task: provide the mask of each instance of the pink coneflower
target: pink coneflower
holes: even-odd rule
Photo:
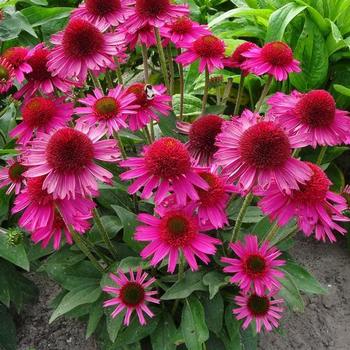
[[[114,281],[117,287],[107,286],[103,287],[103,291],[115,295],[115,297],[104,302],[103,306],[106,307],[117,305],[117,306],[110,316],[114,318],[126,308],[126,312],[124,318],[124,325],[129,326],[131,316],[134,311],[136,311],[140,324],[145,326],[146,322],[144,315],[145,312],[149,317],[153,317],[154,315],[147,305],[147,302],[159,304],[161,301],[153,296],[157,294],[157,290],[148,290],[148,288],[157,280],[153,277],[147,280],[148,275],[146,272],[142,272],[142,268],[139,267],[135,276],[131,269],[129,272],[129,280],[122,270],[117,270],[117,275],[113,274],[109,274],[110,278]]]
[[[24,80],[24,74],[29,73],[30,73],[32,69],[31,67],[27,62],[29,50],[27,48],[23,47],[13,47],[6,50],[3,55],[13,67],[17,81],[20,83]]]
[[[290,130],[294,130],[301,138],[304,135],[309,138],[311,146],[315,148],[319,145],[326,146],[334,146],[342,143],[346,143],[349,132],[350,119],[347,111],[336,109],[336,104],[334,99],[331,94],[324,90],[314,90],[305,94],[294,91],[289,95],[277,93],[266,102],[271,106],[269,112],[273,117],[277,118],[281,125]]]
[[[25,159],[24,164],[30,168],[24,175],[31,178],[43,175],[47,175],[42,187],[56,198],[75,198],[77,193],[84,196],[93,194],[99,188],[96,179],[110,184],[113,176],[114,175],[93,161],[98,160],[109,162],[117,162],[120,158],[120,153],[116,145],[116,141],[112,139],[100,140],[105,134],[103,127],[90,127],[86,125],[80,124],[73,129],[68,127],[59,129],[50,134],[38,133],[37,138],[30,143],[30,146],[24,154]]]
[[[45,44],[39,44],[29,51],[28,55],[27,62],[30,66],[32,68],[31,72],[25,74],[25,78],[28,82],[14,95],[16,99],[24,96],[29,97],[35,94],[38,90],[45,94],[50,94],[54,92],[55,88],[65,93],[69,91],[72,87],[73,83],[69,81],[52,75],[48,70],[47,66],[50,50],[43,45]]]
[[[15,72],[14,68],[10,62],[4,57],[0,57],[0,92],[1,94],[6,92],[13,86],[13,82],[15,78]]]
[[[139,106],[133,104],[135,100],[135,96],[127,91],[123,90],[123,86],[119,85],[116,88],[109,90],[107,97],[98,89],[94,89],[94,95],[89,95],[85,98],[78,100],[87,107],[79,107],[75,108],[75,113],[79,115],[85,115],[78,119],[78,122],[86,123],[91,126],[96,124],[99,125],[103,125],[104,129],[111,136],[115,130],[117,132],[119,129],[128,127],[125,120],[128,115],[136,114]]]
[[[155,203],[159,204],[167,197],[169,190],[175,193],[178,203],[185,205],[188,197],[193,200],[199,200],[198,194],[194,186],[204,189],[208,189],[208,185],[194,170],[191,165],[190,155],[185,146],[179,141],[170,137],[163,137],[144,149],[143,157],[137,158],[130,158],[120,163],[122,167],[128,167],[132,169],[119,175],[123,181],[137,178],[136,181],[130,186],[128,190],[130,194],[135,194],[139,189],[143,187],[141,198],[151,198],[155,189]]]
[[[71,18],[79,18],[87,21],[97,27],[102,31],[106,30],[112,26],[116,27],[120,24],[124,22],[133,12],[130,6],[135,4],[135,0],[86,0],[80,4],[78,8],[72,11]]]
[[[259,334],[263,326],[264,326],[267,331],[270,331],[274,328],[278,328],[278,321],[282,316],[283,309],[280,305],[284,303],[284,299],[274,299],[273,297],[276,293],[269,293],[271,294],[260,296],[253,294],[242,294],[235,297],[235,302],[239,307],[231,311],[235,314],[237,319],[240,320],[244,319],[244,322],[242,326],[245,330],[254,319],[256,326],[256,330]]]
[[[222,126],[224,119],[219,116],[215,115],[206,115],[201,117],[196,120],[191,124],[186,122],[178,122],[177,127],[181,132],[188,135],[189,140],[186,145],[191,155],[194,159],[195,163],[204,166],[210,166],[212,163],[214,154],[218,149],[215,145],[216,137],[221,131]]]
[[[20,157],[15,157],[17,158],[7,160],[7,166],[2,168],[0,171],[0,188],[2,188],[9,185],[8,189],[6,192],[7,195],[14,191],[16,194],[20,193],[22,186],[25,182],[25,178],[24,178],[23,174],[27,169],[22,163]]]
[[[156,85],[152,87],[154,92],[154,96],[150,99],[147,95],[145,89],[145,84],[141,83],[136,83],[127,88],[127,93],[135,94],[136,98],[134,104],[139,106],[136,110],[137,114],[133,113],[129,115],[128,119],[130,130],[135,131],[141,129],[151,121],[154,120],[159,121],[159,114],[164,116],[168,115],[171,108],[169,104],[171,100],[170,96],[166,94],[166,88],[162,85]]]
[[[241,54],[247,59],[241,66],[242,69],[258,75],[268,74],[272,76],[278,81],[282,81],[287,79],[289,73],[295,72],[297,73],[301,71],[300,66],[300,62],[294,59],[292,50],[288,45],[279,41],[266,43],[262,48],[258,47],[253,48]]]
[[[167,38],[179,48],[183,46],[183,44],[188,45],[202,36],[211,34],[210,30],[205,26],[199,24],[199,23],[192,21],[188,16],[182,16],[174,19],[161,28],[160,32],[163,38]]]
[[[230,57],[225,58],[223,61],[225,67],[234,68],[242,68],[242,64],[246,61],[247,58],[242,55],[253,48],[257,48],[259,47],[255,44],[251,42],[246,42],[244,43],[239,45],[235,50]],[[246,70],[242,70],[243,75],[246,76],[250,73]]]
[[[105,68],[114,63],[113,56],[118,54],[118,47],[124,45],[124,39],[122,35],[113,32],[107,33],[103,33],[96,27],[88,21],[78,18],[72,18],[69,22],[64,31],[55,34],[51,37],[51,41],[55,46],[49,56],[48,66],[50,71],[54,74],[64,78],[69,77],[77,77],[83,82],[86,78],[88,70],[97,70]]]
[[[251,289],[258,295],[264,295],[265,289],[272,291],[280,288],[280,283],[277,279],[282,277],[285,275],[276,268],[285,264],[284,260],[276,259],[282,254],[276,247],[270,247],[270,243],[265,241],[260,248],[257,237],[258,236],[248,235],[245,238],[245,244],[240,243],[242,242],[231,243],[230,247],[238,257],[234,259],[225,257],[221,258],[222,262],[230,264],[222,270],[227,273],[232,273],[234,274],[230,281],[239,285],[245,294]]]
[[[129,46],[131,50],[135,49],[136,45],[142,44],[149,48],[156,45],[157,41],[155,36],[154,27],[148,24],[146,24],[136,30],[130,30],[129,26],[127,21],[126,23],[118,28],[118,33],[125,35],[125,41]]]
[[[223,173],[234,180],[238,178],[238,186],[243,192],[248,191],[257,183],[266,190],[268,187],[273,179],[283,192],[290,193],[292,189],[298,189],[300,184],[304,183],[311,177],[311,172],[308,166],[302,162],[292,157],[292,149],[302,147],[308,144],[308,140],[288,133],[276,122],[268,119],[262,120],[258,114],[245,110],[240,117],[232,120],[224,124],[222,133],[218,135],[216,145],[219,149],[216,154],[217,164],[223,166]]]
[[[172,4],[172,0],[136,0],[135,11],[133,15],[128,19],[128,25],[131,31],[135,31],[147,24],[159,28],[163,26],[167,23],[173,18],[174,18],[186,15],[189,13],[188,5],[178,5]]]
[[[216,69],[223,69],[224,67],[223,62],[225,50],[225,45],[223,41],[216,37],[212,35],[206,35],[199,38],[190,44],[183,45],[187,50],[176,58],[176,62],[180,63],[185,66],[189,65],[195,61],[199,59],[199,72],[202,73],[206,68],[211,73]]]
[[[173,273],[176,267],[178,261],[179,253],[182,252],[192,271],[198,270],[197,257],[207,265],[210,260],[207,255],[213,255],[216,251],[215,245],[222,243],[217,239],[201,233],[209,229],[200,222],[198,217],[194,212],[194,207],[192,204],[185,207],[168,210],[160,218],[145,214],[138,214],[138,220],[146,225],[136,227],[135,240],[150,242],[141,252],[141,257],[145,259],[153,255],[151,261],[151,265],[156,265],[166,257],[168,257],[168,272]]]
[[[18,143],[25,144],[31,139],[36,132],[49,133],[54,129],[64,127],[71,118],[73,114],[73,103],[65,103],[65,97],[57,98],[33,97],[24,104],[21,111],[23,119],[23,121],[12,130],[9,134],[12,137],[18,137]]]
[[[47,193],[43,188],[45,177],[40,176],[32,179],[28,179],[27,185],[17,197],[16,196],[12,213],[17,213],[24,210],[19,220],[19,226],[31,232],[31,238],[36,243],[42,242],[42,246],[46,247],[52,239],[54,249],[59,249],[63,233],[68,244],[73,244],[72,236],[67,225],[72,225],[75,231],[81,234],[85,232],[89,229],[90,225],[88,221],[92,216],[92,210],[95,206],[94,202],[81,196],[77,195],[75,199],[54,199],[52,195]]]
[[[336,231],[342,234],[346,233],[345,229],[337,224],[336,221],[349,221],[349,219],[341,213],[348,208],[345,198],[329,190],[331,183],[321,168],[311,163],[305,162],[312,172],[311,179],[301,186],[299,190],[294,190],[289,194],[281,193],[276,185],[272,184],[267,192],[258,193],[264,197],[260,200],[259,205],[264,213],[268,215],[273,220],[277,220],[278,224],[282,226],[288,223],[293,217],[297,218],[299,227],[307,237],[314,233],[317,240],[321,240],[325,242],[327,238],[332,242],[336,242],[336,238],[332,231]]]

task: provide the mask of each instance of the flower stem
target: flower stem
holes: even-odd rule
[[[241,99],[244,87],[244,83],[245,77],[243,73],[243,71],[240,76],[240,81],[238,89],[237,98],[234,111],[234,116],[238,115],[241,103]]]
[[[154,30],[156,38],[157,43],[157,47],[159,55],[160,63],[163,76],[165,84],[167,88],[168,92],[170,92],[170,85],[168,76],[166,63],[165,56],[163,48],[160,34],[159,30],[160,29],[155,27]]]
[[[277,222],[275,222],[264,238],[263,241],[267,241],[271,242],[272,240],[275,236],[278,231],[279,227],[279,226]]]
[[[234,242],[238,239],[238,235],[241,227],[242,226],[242,222],[246,213],[246,212],[254,197],[252,193],[250,192],[246,197],[238,214],[237,221],[236,219],[235,225],[233,229],[232,234],[230,241],[230,243]]]
[[[183,279],[184,271],[184,262],[182,254],[181,253],[179,257],[178,272],[178,281],[182,280]],[[180,299],[176,299],[176,300],[174,304],[171,312],[174,317],[174,315],[177,309]]]
[[[118,143],[119,147],[122,157],[124,160],[127,159],[127,155],[122,141],[120,136],[117,132],[113,132],[115,133],[113,134],[115,139]]]
[[[209,71],[207,67],[205,69],[205,81],[204,92],[202,104],[202,116],[205,112],[205,111],[207,103],[208,98],[209,84]]]
[[[232,88],[233,82],[233,80],[230,76],[227,80],[227,83],[223,94],[222,101],[222,105],[224,105],[226,104],[230,94]]]
[[[147,48],[144,43],[143,45],[142,43],[141,48],[143,60],[144,74],[144,78],[145,84],[148,84],[149,78],[148,61],[148,55]]]
[[[97,209],[95,208],[93,212],[94,212],[94,220],[97,226],[102,238],[106,245],[108,249],[112,255],[114,259],[117,259],[117,252],[111,241],[107,232],[102,222],[99,214]]]
[[[123,79],[122,74],[119,63],[118,64],[117,60],[115,60],[116,68],[116,72],[119,84],[123,85]]]
[[[107,70],[105,75],[106,79],[106,83],[108,88],[111,89],[113,88],[113,82],[111,76],[110,71]]]
[[[149,131],[147,125],[143,128],[146,138],[146,140],[148,144],[152,144],[152,139]]]
[[[93,72],[90,71],[89,73],[93,83],[94,87],[102,91],[103,91],[102,88],[101,84],[99,80],[93,73]]]
[[[167,57],[169,64],[170,82],[170,94],[173,95],[174,91],[174,78],[175,74],[173,58],[172,57],[172,53],[170,45],[170,43],[167,47],[166,54],[167,52]]]
[[[259,112],[266,97],[270,89],[271,85],[273,81],[273,76],[269,75],[268,79],[264,87],[260,98],[256,105],[255,112]]]
[[[183,119],[184,109],[184,75],[183,66],[180,64],[178,64],[179,75],[180,91],[180,114],[179,119],[181,120]],[[181,49],[178,49],[178,53],[180,56],[181,52]]]
[[[327,146],[323,146],[325,147],[322,147],[318,156],[316,164],[319,165],[323,164],[322,163],[327,150]]]
[[[91,252],[86,244],[82,239],[80,236],[74,229],[70,224],[69,226],[69,230],[72,235],[74,241],[82,252],[86,255],[86,257],[90,260],[92,264],[96,269],[102,273],[104,273],[104,269],[103,268],[99,263]]]

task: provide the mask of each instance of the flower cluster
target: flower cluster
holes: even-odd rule
[[[244,319],[243,328],[255,321],[257,333],[264,327],[268,332],[277,326],[281,316],[283,300],[277,297],[284,275],[280,268],[286,263],[271,234],[259,243],[257,236],[249,234],[238,240],[243,218],[238,215],[227,250],[227,239],[218,233],[220,229],[230,228],[229,203],[239,197],[245,198],[240,214],[250,205],[249,201],[255,196],[262,211],[279,228],[296,219],[297,229],[320,240],[336,241],[335,231],[345,235],[345,229],[338,223],[349,220],[343,213],[348,207],[346,200],[349,190],[340,195],[331,191],[331,182],[320,165],[325,150],[317,164],[301,160],[298,156],[302,148],[309,146],[313,148],[349,144],[350,117],[348,112],[337,109],[335,99],[326,90],[314,90],[304,94],[294,90],[289,94],[278,92],[267,97],[272,81],[285,81],[291,73],[301,72],[300,63],[294,58],[292,49],[285,43],[278,41],[259,46],[251,41],[238,46],[231,56],[226,56],[225,42],[213,34],[208,27],[190,19],[188,6],[176,4],[169,0],[85,0],[73,11],[65,28],[52,36],[50,45],[41,43],[33,48],[13,47],[4,52],[0,59],[0,94],[11,90],[20,105],[20,122],[9,133],[16,143],[17,154],[0,171],[0,187],[8,186],[6,194],[15,193],[12,214],[22,213],[17,224],[29,233],[33,242],[59,249],[64,241],[71,245],[91,228],[91,218],[99,219],[95,199],[99,194],[100,183],[110,185],[119,180],[127,183],[128,193],[144,205],[137,207],[137,225],[133,237],[142,247],[139,251],[140,257],[156,269],[166,267],[168,273],[181,272],[186,263],[192,272],[201,269],[204,265],[220,267],[220,259],[214,259],[219,250],[224,272],[232,275],[230,281],[240,287],[240,294],[234,299],[238,307],[232,310],[238,320]],[[239,113],[239,102],[234,117],[206,113],[209,75],[224,67],[241,70],[241,82],[250,74],[267,77],[267,82],[254,111],[246,109]],[[157,280],[138,268],[127,273],[120,268],[109,276],[115,285],[102,288],[114,297],[104,302],[105,307],[115,306],[112,318],[124,312],[124,324],[129,326],[134,310],[141,325],[146,323],[145,315],[155,316],[148,303],[158,304],[157,291],[148,289]],[[175,81],[169,83],[167,67],[163,67],[164,49],[168,52],[171,69],[178,63],[179,76],[187,66],[197,61],[199,73],[205,73],[203,113],[194,120],[183,118],[183,76],[180,77],[182,100],[176,128],[162,136],[157,124],[171,114]],[[123,84],[122,68],[135,48],[140,46],[144,62],[144,80]],[[147,51],[155,46],[159,51],[159,58],[165,84],[149,85]],[[126,151],[122,131],[148,143]],[[268,109],[263,115],[260,108],[265,100]]]

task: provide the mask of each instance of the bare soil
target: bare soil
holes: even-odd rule
[[[259,348],[263,350],[289,350],[293,349],[308,350],[321,350],[325,349],[338,350],[350,350],[350,255],[343,241],[333,245],[320,243],[309,239],[299,238],[291,252],[293,256],[313,274],[328,290],[328,294],[323,296],[303,296],[306,304],[305,312],[301,314],[292,313],[287,311],[282,322],[283,326],[282,334],[274,333],[262,335]],[[18,331],[19,350],[98,350],[94,339],[85,340],[85,325],[75,320],[61,318],[49,326],[48,322],[51,312],[49,303],[59,290],[55,284],[39,276],[32,277],[38,285],[41,292],[39,302],[35,305],[26,308],[22,314],[19,322]]]

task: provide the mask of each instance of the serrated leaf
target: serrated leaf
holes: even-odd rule
[[[209,338],[209,331],[205,322],[204,308],[196,296],[192,296],[186,300],[185,305],[183,309],[181,320],[181,328],[184,338],[187,349],[192,350],[202,350],[202,346],[205,341]]]

